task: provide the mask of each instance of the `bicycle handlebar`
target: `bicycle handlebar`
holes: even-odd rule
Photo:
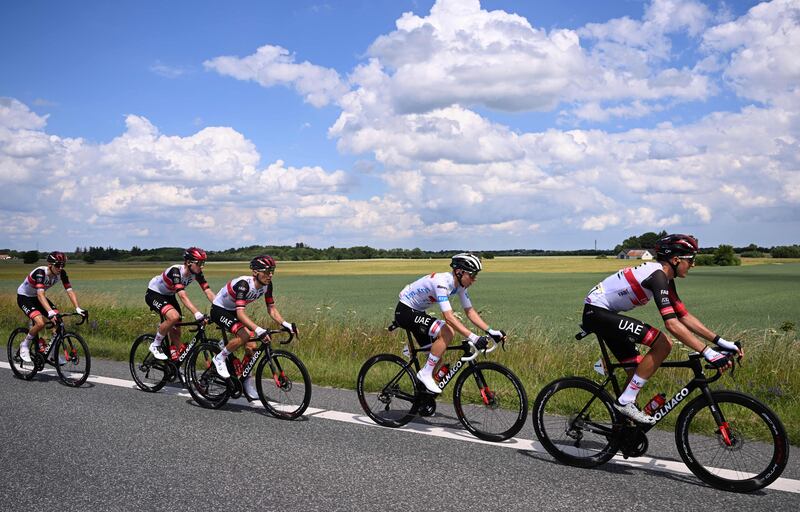
[[[75,323],[75,325],[81,325],[88,320],[88,313],[84,315],[77,313],[59,313],[54,317],[59,321],[63,321],[64,318],[74,316],[80,316],[81,320]],[[51,319],[46,322],[46,327],[55,327],[55,321]]]
[[[485,354],[491,353],[493,351],[499,346],[497,342],[493,339],[489,338],[491,345],[486,348],[482,350],[478,350],[473,343],[473,342],[466,338],[463,342],[471,347],[472,353],[470,356],[464,356],[460,358],[460,360],[466,362],[474,360],[481,352]]]
[[[275,334],[287,334],[290,336],[285,340],[277,340],[282,345],[288,344],[292,341],[294,337],[294,333],[285,329],[270,329],[265,332],[271,337]],[[258,337],[251,337],[249,341],[263,341]]]

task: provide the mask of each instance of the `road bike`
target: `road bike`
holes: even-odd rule
[[[484,351],[477,351],[467,340],[448,346],[447,351],[463,351],[462,355],[439,380],[438,385],[443,391],[458,374],[453,391],[453,403],[456,415],[467,430],[480,439],[497,442],[507,440],[519,432],[525,423],[528,409],[527,396],[521,382],[512,371],[498,363],[474,360],[481,352],[489,353],[499,346],[494,342]],[[408,339],[408,358],[404,359],[394,354],[378,354],[366,361],[360,369],[357,379],[357,394],[362,408],[371,419],[380,425],[394,428],[404,426],[418,415],[429,416],[435,412],[436,406],[435,398],[415,376],[420,366],[417,354],[430,352],[430,346],[416,349],[411,332],[405,329]],[[400,326],[394,321],[387,329],[392,332]]]
[[[255,368],[256,387],[259,399],[269,413],[278,418],[292,420],[301,416],[309,406],[312,390],[311,379],[305,366],[299,357],[288,351],[272,349],[272,343],[252,337],[249,341],[260,342],[260,346],[253,352],[252,356],[241,361],[233,354],[229,355],[226,362],[231,378],[227,380],[218,374],[212,360],[227,343],[227,335],[223,329],[223,340],[219,342],[207,341],[200,343],[189,355],[186,367],[187,387],[195,401],[203,407],[214,409],[221,407],[231,398],[238,398],[242,396],[250,400],[243,388],[244,381]],[[282,345],[288,344],[294,337],[293,333],[283,330],[269,330],[268,335],[273,336],[281,334],[288,336],[285,340],[276,340]]]
[[[75,323],[76,326],[85,323],[88,318],[88,314],[69,313],[59,314],[45,324],[45,328],[54,330],[49,341],[37,336],[29,345],[31,359],[31,363],[23,361],[19,354],[19,347],[28,334],[29,328],[20,327],[11,332],[8,340],[7,349],[8,360],[15,375],[23,380],[30,380],[47,365],[54,366],[62,383],[68,386],[75,387],[81,386],[87,379],[90,373],[91,361],[88,345],[78,333],[66,330],[64,319],[73,316],[80,316],[81,320]]]
[[[536,435],[548,453],[565,464],[586,468],[600,465],[608,461],[619,451],[624,458],[643,456],[648,448],[647,433],[682,403],[686,403],[675,423],[675,440],[678,452],[686,465],[700,480],[718,489],[736,492],[751,492],[767,486],[780,476],[788,461],[789,441],[781,421],[771,409],[754,397],[737,391],[711,389],[710,384],[721,378],[723,372],[719,369],[709,378],[705,377],[702,354],[693,352],[684,361],[664,361],[662,368],[687,368],[693,372],[693,378],[651,414],[657,420],[655,425],[636,424],[617,411],[613,405],[622,390],[614,372],[620,369],[636,367],[636,363],[611,363],[604,338],[597,336],[601,349],[603,366],[597,371],[605,375],[604,383],[599,384],[587,378],[574,376],[558,379],[544,387],[534,402],[533,418]],[[592,333],[581,328],[575,339],[581,339]],[[729,359],[736,365],[735,353],[726,352]],[[692,400],[687,399],[696,389],[701,393]],[[611,384],[614,396],[606,389]],[[706,364],[705,369],[715,369]]]
[[[207,341],[217,344],[218,340],[209,340],[206,336],[206,319],[177,323],[176,326],[189,326],[195,334],[188,344],[180,343],[176,346],[165,337],[162,347],[168,356],[168,360],[158,360],[149,350],[150,345],[154,340],[154,334],[144,334],[136,338],[132,345],[129,358],[129,366],[132,377],[139,388],[147,392],[156,392],[163,388],[167,383],[177,381],[185,385],[186,365],[191,350],[200,343]]]

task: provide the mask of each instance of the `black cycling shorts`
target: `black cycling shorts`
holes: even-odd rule
[[[431,345],[434,340],[438,337],[441,330],[446,324],[444,320],[438,319],[429,315],[423,311],[415,310],[399,301],[395,311],[395,321],[400,327],[410,331],[421,348],[425,348]]]
[[[235,334],[241,329],[246,327],[239,321],[235,310],[228,310],[217,305],[212,305],[210,313],[210,319],[215,323],[225,330],[234,334]]]
[[[636,319],[622,315],[593,305],[585,304],[582,319],[582,325],[584,329],[597,334],[604,339],[611,351],[620,363],[637,362],[642,359],[635,344],[643,344],[649,347],[656,340],[661,332],[648,324]]]
[[[17,303],[19,307],[25,314],[28,318],[32,319],[39,315],[43,315],[47,319],[47,311],[42,306],[37,296],[33,297],[25,296],[27,295],[17,294]],[[50,309],[57,311],[57,308],[53,302],[46,298],[47,301],[50,305]]]
[[[182,317],[182,312],[175,295],[164,295],[149,289],[148,289],[145,296],[145,300],[150,309],[161,316],[162,320],[165,318],[165,314],[171,309],[176,309],[180,317]]]

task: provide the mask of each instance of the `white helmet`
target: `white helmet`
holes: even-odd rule
[[[476,273],[482,270],[482,264],[479,256],[469,252],[455,254],[457,255],[452,256],[450,267],[454,269],[460,269],[472,273]]]

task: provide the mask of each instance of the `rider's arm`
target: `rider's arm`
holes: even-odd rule
[[[79,313],[81,309],[78,303],[77,297],[72,287],[67,274],[63,267],[60,271],[60,278],[62,282],[66,292],[71,302]]]
[[[471,308],[465,308],[465,312],[468,319],[477,327],[482,331],[486,331],[489,329],[489,325],[483,320],[479,314],[474,308],[470,307]]]
[[[40,303],[43,307],[45,311],[51,311],[51,306],[48,301],[45,294],[45,290],[42,288],[40,288],[36,290],[37,294],[37,297]]]
[[[237,307],[236,311],[237,319],[246,327],[252,332],[254,332],[261,327],[252,321],[246,313],[244,307]]]
[[[274,303],[268,303],[267,306],[268,312],[271,318],[277,323],[282,325],[285,321],[277,308]]]
[[[185,289],[182,289],[176,292],[176,294],[180,299],[183,304],[190,310],[195,317],[199,316],[198,315],[199,311],[194,305],[189,298],[187,293]]]
[[[72,288],[68,288],[66,292],[71,302],[76,309],[80,309],[76,294]]]
[[[676,317],[665,320],[665,326],[672,335],[688,347],[698,352],[702,352],[705,347],[705,343],[696,338],[692,332],[683,322]]]
[[[472,332],[457,318],[451,309],[443,312],[444,320],[456,331],[466,338],[474,336]]]
[[[215,295],[208,284],[203,273],[202,272],[196,275],[196,279],[201,288],[204,292],[209,301],[213,303],[214,298],[215,300]]]

